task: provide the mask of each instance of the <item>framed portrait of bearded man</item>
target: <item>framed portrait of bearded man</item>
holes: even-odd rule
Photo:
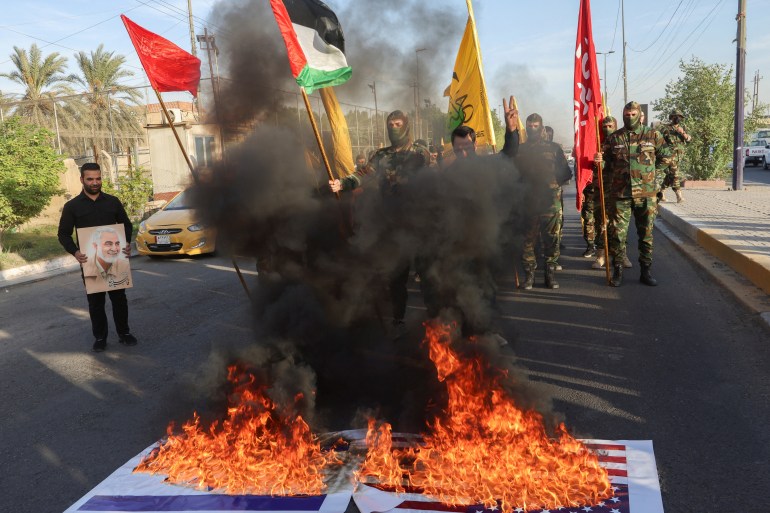
[[[83,276],[87,294],[128,288],[132,287],[130,263],[124,251],[128,244],[125,237],[125,228],[123,224],[117,224],[76,229],[80,251],[87,256],[88,260],[81,264]]]

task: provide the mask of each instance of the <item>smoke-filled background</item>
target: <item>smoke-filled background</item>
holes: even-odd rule
[[[390,324],[392,315],[387,283],[402,266],[417,262],[424,279],[440,299],[440,319],[468,328],[478,337],[473,344],[459,336],[456,345],[461,352],[481,356],[498,367],[511,360],[513,340],[503,347],[495,337],[494,282],[508,272],[531,212],[540,210],[549,197],[546,182],[524,181],[512,161],[501,154],[457,163],[445,171],[426,167],[395,195],[383,195],[374,187],[343,193],[341,202],[329,192],[325,172],[306,157],[315,142],[298,130],[274,124],[272,114],[285,98],[280,90],[294,89],[284,48],[267,2],[221,2],[215,23],[227,27],[230,35],[221,46],[221,60],[231,81],[223,83],[221,113],[227,127],[257,122],[254,129],[236,146],[229,147],[226,161],[216,165],[211,176],[193,189],[202,220],[218,227],[218,245],[236,254],[257,257],[259,281],[252,289],[255,340],[221,342],[207,369],[196,377],[197,393],[204,391],[221,400],[226,366],[236,360],[249,364],[269,386],[272,398],[288,404],[301,393],[300,411],[316,430],[362,427],[367,414],[392,423],[397,431],[420,431],[432,407],[440,407],[442,390],[421,341],[425,316],[412,321],[405,337],[394,339]],[[338,12],[346,37],[346,52],[355,77],[337,91],[340,98],[368,94],[367,72],[408,78],[414,62],[413,49],[399,47],[400,31],[414,31],[427,41],[453,40],[463,30],[466,14],[462,9],[455,16],[416,0],[388,7],[382,18],[376,17],[378,1],[352,2],[350,11]],[[510,365],[507,384],[522,406],[547,409],[547,401]],[[453,54],[448,63],[426,65],[425,82],[443,90],[443,77],[452,71]],[[400,96],[394,92],[389,102],[410,104],[412,91],[406,87]]]

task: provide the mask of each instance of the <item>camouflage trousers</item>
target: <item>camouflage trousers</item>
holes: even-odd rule
[[[590,183],[583,189],[583,202],[581,208],[581,217],[583,233],[583,238],[589,246],[595,244],[596,232],[596,217],[595,208],[596,204],[594,186]]]
[[[657,210],[657,200],[654,196],[647,198],[614,198],[609,201],[613,204],[612,212],[607,214],[610,221],[608,228],[609,253],[612,259],[613,265],[622,265],[626,252],[626,246],[631,216],[633,215],[638,236],[639,263],[648,266],[652,264],[653,244],[653,228]]]
[[[601,194],[599,189],[589,185],[584,191],[584,202],[581,211],[581,216],[583,228],[583,237],[587,244],[594,244],[599,248],[604,248],[604,227],[601,204]],[[605,209],[608,219],[611,219],[610,210],[610,204],[605,201]]]
[[[523,245],[522,262],[525,268],[534,267],[536,263],[535,246],[538,236],[540,234],[546,265],[556,264],[560,254],[559,246],[561,235],[563,209],[562,204],[562,191],[559,187],[553,194],[553,200],[546,212],[536,216],[532,216],[526,225],[527,229]]]
[[[664,176],[662,185],[661,190],[662,191],[669,187],[676,192],[681,186],[681,179],[678,162],[677,160],[674,160],[667,169]]]

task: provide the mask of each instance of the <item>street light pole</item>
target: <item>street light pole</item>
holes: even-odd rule
[[[623,57],[623,70],[624,92],[624,104],[625,106],[628,102],[627,72],[626,55],[625,24],[624,19],[624,0],[621,0],[622,29]]]
[[[608,101],[607,86],[607,79],[606,62],[607,64],[606,58],[608,54],[616,53],[612,50],[607,52],[594,52],[597,54],[603,55],[604,67],[604,97],[603,104]]]
[[[427,50],[424,48],[420,48],[415,50],[416,60],[416,81],[415,85],[416,89],[415,98],[415,121],[416,139],[422,139],[421,128],[419,110],[420,106],[419,79],[419,52]]]

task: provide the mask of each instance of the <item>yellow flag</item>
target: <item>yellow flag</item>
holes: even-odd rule
[[[468,0],[469,16],[457,56],[454,68],[451,85],[449,87],[449,127],[450,131],[461,125],[466,125],[474,129],[477,139],[477,146],[488,145],[493,147],[496,145],[491,113],[483,73],[480,51],[471,4]]]
[[[331,164],[335,171],[336,176],[343,177],[352,173],[354,169],[354,165],[352,151],[352,147],[347,123],[341,109],[335,93],[333,87],[326,87],[319,90],[326,113],[328,117],[331,129],[333,145],[333,160]]]

